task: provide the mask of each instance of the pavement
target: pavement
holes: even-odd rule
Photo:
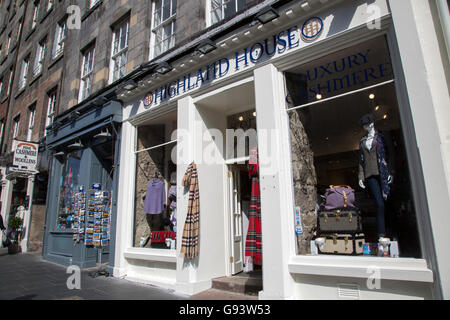
[[[118,278],[100,276],[95,278],[90,277],[89,274],[92,270],[81,270],[80,290],[75,289],[69,290],[67,286],[67,280],[72,275],[66,273],[66,267],[62,266],[43,260],[41,253],[25,253],[12,255],[6,254],[2,251],[0,255],[0,300],[188,300],[188,296],[182,295],[169,290],[150,285],[137,283]]]

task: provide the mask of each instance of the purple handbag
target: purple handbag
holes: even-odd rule
[[[324,206],[325,210],[330,210],[346,208],[356,208],[354,202],[355,204],[355,194],[353,189],[349,186],[335,186],[331,185],[329,189],[326,190],[325,196],[325,202]]]

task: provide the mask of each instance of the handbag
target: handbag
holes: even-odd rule
[[[346,208],[356,208],[355,204],[355,193],[353,189],[349,186],[335,186],[331,185],[329,189],[326,190],[325,196],[325,200],[324,209],[327,210],[332,210]]]

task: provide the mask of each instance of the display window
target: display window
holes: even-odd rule
[[[57,226],[57,230],[61,230],[72,229],[74,221],[72,212],[71,214],[73,199],[73,194],[77,192],[80,182],[80,169],[81,161],[84,149],[80,149],[80,150],[70,153],[66,156],[64,160],[60,182],[60,188],[57,219],[56,218]]]
[[[286,102],[289,119],[294,199],[294,216],[298,255],[323,255],[327,254],[346,255],[420,258],[421,254],[416,215],[410,181],[409,161],[405,148],[408,138],[404,136],[396,94],[393,72],[386,39],[380,37],[334,53],[285,71]]]
[[[172,139],[173,134],[177,127],[177,112],[172,112],[158,118],[145,122],[137,127],[136,146],[135,152],[136,160],[135,201],[134,247],[164,249],[176,249],[177,220],[177,206],[176,199],[177,187],[176,158],[176,138]]]

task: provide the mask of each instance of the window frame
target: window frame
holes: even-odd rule
[[[64,43],[67,36],[67,21],[68,20],[64,19],[57,23],[55,34],[54,42],[53,44],[52,59],[55,59],[62,55],[64,51]]]
[[[31,28],[32,30],[36,28],[38,22],[39,16],[40,5],[40,1],[36,1],[35,3],[33,16]]]
[[[20,114],[18,115],[16,115],[13,119],[14,126],[13,127],[13,140],[17,138],[19,136],[20,126]],[[12,143],[11,148],[13,148],[13,144]]]
[[[20,73],[18,85],[18,91],[24,90],[23,89],[26,87],[28,76],[29,63],[30,57],[28,56],[22,60],[21,70]]]
[[[126,74],[126,66],[128,62],[129,35],[130,29],[130,21],[129,16],[116,24],[113,28],[112,33],[111,52],[110,65],[110,69],[109,84],[110,84],[121,78]],[[126,26],[125,46],[120,49],[120,40],[123,35],[122,31],[124,26]],[[123,65],[119,64],[117,71],[116,69],[117,61],[122,61],[122,56],[125,55],[125,62]],[[120,75],[120,71],[123,67],[125,69],[122,75]],[[117,44],[117,53],[116,50],[116,42]],[[116,73],[119,73],[117,77],[116,78]]]
[[[149,60],[150,60],[162,54],[168,50],[174,47],[176,43],[176,24],[178,0],[153,0],[152,3],[152,11],[151,32],[150,51],[150,55]],[[169,17],[164,20],[160,14],[160,22],[155,26],[157,14],[162,12],[164,7],[164,1],[169,1],[170,5],[169,12]],[[168,37],[164,38],[164,28],[170,25],[171,33]],[[158,41],[158,32],[162,31],[162,36],[160,41]],[[164,48],[164,44],[168,39],[168,44],[167,48]],[[157,46],[161,44],[161,49],[157,52]],[[157,1],[162,5],[157,9]],[[175,9],[173,6],[175,1]]]
[[[241,0],[217,0],[222,2],[221,3],[221,4],[213,9],[213,1],[215,0],[208,0],[207,3],[207,11],[206,15],[207,21],[207,25],[208,27],[216,24],[225,19],[230,17],[232,16],[241,10],[245,8],[245,2],[243,3],[244,8],[240,9],[239,8],[239,1]],[[228,3],[234,1],[235,6],[235,10],[233,14],[229,16],[229,17],[225,16],[225,8]],[[213,11],[217,10],[220,6],[221,10],[220,9],[221,14],[221,18],[213,23]]]
[[[33,68],[32,76],[35,77],[41,73],[43,69],[43,65],[45,58],[46,43],[46,39],[42,40],[38,44],[36,52],[35,62]]]
[[[89,46],[85,51],[84,49],[81,67],[80,82],[80,87],[78,101],[80,102],[84,100],[89,96],[91,92],[93,79],[95,60],[95,44]],[[88,70],[85,68],[90,66],[89,59],[92,59],[91,66],[92,67]]]
[[[48,93],[47,94],[47,109],[45,126],[44,131],[44,136],[48,134],[48,132],[46,128],[53,124],[55,116],[56,110],[55,105],[56,107],[56,100],[57,94],[56,90],[55,90]]]
[[[36,104],[32,104],[28,109],[29,113],[28,127],[27,136],[27,141],[32,141],[33,132],[35,124],[36,112]]]

